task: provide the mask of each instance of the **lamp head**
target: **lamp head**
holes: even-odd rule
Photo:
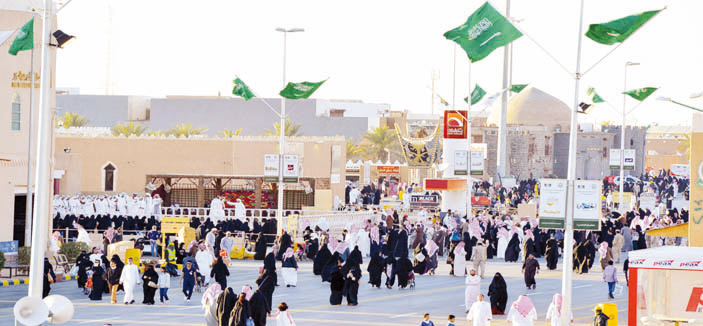
[[[673,100],[669,97],[659,96],[661,97],[657,97],[657,100],[661,101],[670,102]]]
[[[62,48],[64,44],[65,44],[72,39],[76,37],[75,36],[69,35],[60,30],[56,30],[52,35],[56,38],[57,43],[56,47]]]
[[[627,63],[626,61],[626,66],[637,66],[641,64],[638,62],[634,62],[628,61]]]

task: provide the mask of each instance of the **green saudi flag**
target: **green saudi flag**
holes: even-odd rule
[[[593,87],[589,87],[591,88],[588,88],[587,93],[590,97],[591,98],[591,102],[595,104],[596,103],[601,103],[605,102],[603,98],[598,95]]]
[[[312,95],[325,81],[321,81],[319,82],[309,82],[293,83],[289,82],[283,90],[279,94],[283,97],[290,99],[305,99]]]
[[[16,56],[18,52],[26,50],[30,50],[34,48],[33,36],[33,32],[34,18],[33,18],[22,27],[13,41],[9,49],[8,53]]]
[[[232,94],[243,98],[247,101],[252,98],[253,98],[257,97],[255,95],[250,89],[241,79],[237,77],[234,81],[233,80],[234,86],[232,92]]]
[[[515,28],[506,18],[487,2],[486,2],[471,15],[465,23],[445,33],[444,37],[459,44],[466,52],[471,62],[475,62],[479,61],[487,56],[496,49],[508,44],[522,36],[522,33]]]
[[[528,86],[528,84],[515,84],[511,86],[510,91],[511,91],[515,93],[520,93],[522,90]]]
[[[471,105],[474,105],[483,99],[483,98],[486,94],[486,92],[477,84],[471,94]],[[468,97],[464,97],[464,101],[468,103]]]
[[[653,10],[634,15],[629,16],[608,22],[599,24],[593,24],[589,25],[589,29],[585,35],[594,41],[606,45],[610,45],[623,42],[632,34],[645,24],[653,17],[658,14],[662,10]]]
[[[658,90],[658,88],[650,87],[644,87],[646,88],[641,88],[628,91],[622,93],[628,95],[634,99],[638,100],[639,101],[643,101],[657,90]]]

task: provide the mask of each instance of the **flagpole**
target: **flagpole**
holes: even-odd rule
[[[506,176],[507,146],[507,118],[508,92],[501,93],[501,108],[498,143],[497,162],[497,174],[500,176]],[[510,50],[510,43],[504,47],[503,76],[502,88],[507,90]],[[510,0],[506,0],[506,18],[510,19]]]
[[[42,57],[40,81],[40,101],[39,122],[37,130],[37,138],[36,159],[37,163],[36,176],[36,199],[34,203],[34,217],[32,225],[32,233],[30,271],[28,295],[37,298],[42,298],[43,284],[44,258],[47,247],[49,220],[50,209],[49,200],[52,190],[50,186],[50,161],[54,160],[51,152],[53,128],[52,123],[52,115],[50,107],[50,95],[51,87],[50,80],[51,68],[50,54],[51,29],[53,17],[53,1],[45,0],[42,23],[43,30],[42,37]]]
[[[471,123],[471,108],[472,104],[471,77],[471,68],[472,64],[470,59],[468,65],[468,89],[469,93],[467,115],[465,118],[466,120],[467,136],[467,171],[466,178],[467,176],[466,185],[467,189],[466,206],[467,221],[472,218],[472,213],[471,192],[472,188],[471,175],[471,130],[472,132]]]
[[[577,112],[579,104],[579,93],[581,56],[584,4],[585,0],[581,0],[576,63],[574,91],[574,103],[571,116],[568,163],[567,190],[567,206],[564,224],[565,228],[562,273],[562,294],[563,302],[561,314],[561,325],[571,325],[572,286],[573,244],[574,189],[576,169],[576,163],[578,123]]]
[[[33,170],[34,154],[33,150],[34,144],[34,137],[33,133],[35,128],[34,124],[35,116],[34,118],[33,99],[33,90],[35,81],[34,78],[34,45],[31,50],[31,57],[30,70],[31,80],[29,96],[29,124],[27,173],[26,201],[25,218],[25,234],[24,245],[31,243],[32,224],[33,202],[34,176]],[[34,19],[36,15],[34,13],[32,19]]]
[[[285,116],[286,112],[285,110],[286,98],[282,96],[281,101],[281,110],[279,128],[279,172],[277,204],[277,234],[282,234],[283,222],[283,210],[284,192],[283,173],[284,165],[283,161],[284,157],[285,137]],[[287,32],[283,32],[284,37],[283,48],[283,88],[286,88],[286,67],[287,45]]]

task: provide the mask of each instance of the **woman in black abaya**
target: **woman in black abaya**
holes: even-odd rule
[[[322,282],[326,282],[330,281],[330,276],[336,266],[338,261],[342,261],[342,260],[339,253],[335,251],[325,264],[322,270],[321,275]]]
[[[259,289],[264,296],[267,301],[267,306],[269,311],[271,311],[273,293],[277,284],[277,278],[275,262],[275,258],[273,253],[268,253],[264,260],[264,264],[262,274],[257,278],[256,283],[259,287]]]
[[[384,259],[381,256],[381,251],[377,251],[371,254],[371,259],[367,267],[367,270],[369,274],[369,284],[375,287],[380,288],[382,277],[383,272],[385,265]]]
[[[428,254],[425,248],[424,244],[420,243],[415,249],[414,251],[413,272],[420,275],[424,274],[426,270],[427,264]]]
[[[492,281],[489,286],[488,293],[490,300],[492,314],[497,315],[501,315],[505,314],[505,310],[508,298],[507,285],[504,279],[500,273],[496,273]]]
[[[332,268],[331,268],[329,280],[330,282],[330,288],[331,292],[329,301],[331,305],[340,305],[342,302],[345,283],[344,275],[342,273],[342,269],[341,260],[336,252],[332,257],[332,259],[336,259]]]
[[[409,279],[409,275],[412,270],[412,265],[411,261],[406,257],[408,256],[403,256],[396,260],[394,264],[394,271],[398,278],[398,284],[401,289],[407,287]]]
[[[229,326],[246,326],[248,320],[251,316],[250,304],[248,300],[246,300],[246,293],[240,293],[235,303],[230,315]]]
[[[92,270],[93,273],[91,277],[93,285],[91,292],[89,296],[90,300],[101,300],[102,298],[103,289],[105,285],[103,278],[104,271],[100,264],[100,260],[95,260]]]
[[[260,232],[257,238],[255,245],[255,252],[254,259],[257,260],[262,260],[265,258],[267,247],[266,239],[263,232]]]
[[[354,306],[358,304],[358,292],[361,276],[361,268],[360,266],[363,262],[361,253],[357,245],[349,256],[342,269],[342,273],[345,278],[344,288],[343,292],[346,297],[348,305]]]
[[[226,288],[224,292],[217,298],[217,318],[218,326],[229,326],[230,317],[236,301],[237,301],[237,297],[234,293],[233,288]]]
[[[281,261],[282,260],[282,256],[286,251],[289,247],[292,247],[292,243],[290,235],[286,232],[284,231],[280,238],[280,244],[278,252],[276,253],[276,257],[275,257],[277,261]]]
[[[331,257],[332,255],[328,248],[327,243],[321,247],[321,248],[317,253],[313,261],[313,271],[314,275],[321,275],[324,267]]]
[[[227,278],[230,274],[228,268],[224,263],[222,257],[218,256],[216,262],[213,266],[210,272],[210,277],[214,278],[216,282],[220,284],[221,288],[227,288]]]
[[[520,242],[517,234],[513,234],[513,235],[507,246],[505,253],[505,261],[508,262],[517,262],[519,257],[520,249]]]
[[[557,268],[557,264],[559,255],[558,250],[558,244],[553,235],[547,242],[545,255],[548,269],[553,270]]]
[[[144,273],[142,277],[142,281],[144,294],[143,304],[151,305],[155,304],[154,297],[157,288],[150,286],[149,287],[149,283],[156,284],[158,288],[158,275],[154,269],[152,265],[146,265]]]

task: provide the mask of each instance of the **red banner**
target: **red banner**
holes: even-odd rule
[[[400,167],[398,166],[380,166],[380,165],[376,167],[379,175],[396,175],[400,173]]]
[[[227,201],[234,202],[237,198],[241,199],[246,208],[255,208],[256,196],[254,191],[228,191],[223,194]],[[274,197],[271,191],[262,191],[261,205],[260,209],[266,209],[274,207]],[[234,208],[234,206],[228,205],[224,205],[228,208]]]
[[[467,139],[467,122],[466,124],[467,111],[463,110],[444,110],[444,138],[455,139]]]
[[[491,205],[491,201],[489,197],[481,196],[473,196],[472,195],[471,200],[472,205],[485,206],[489,206]]]

